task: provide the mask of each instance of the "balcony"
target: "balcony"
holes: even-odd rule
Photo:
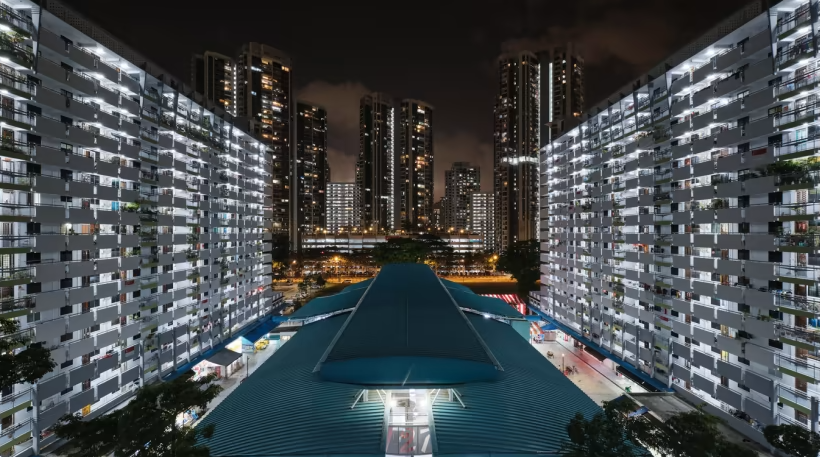
[[[793,97],[805,91],[813,89],[817,83],[816,72],[811,72],[780,84],[777,88],[777,97],[781,100],[785,100]]]
[[[805,360],[794,359],[782,354],[776,354],[776,365],[779,367],[780,371],[811,383],[817,383],[820,379],[820,367],[814,365],[809,363],[809,359]]]
[[[810,156],[815,154],[820,147],[820,139],[810,138],[791,142],[778,144],[774,145],[774,155],[782,160],[792,159]]]
[[[808,59],[814,51],[814,42],[810,34],[797,39],[792,45],[777,54],[776,63],[780,70],[784,70],[799,62],[803,59]]]
[[[787,37],[802,29],[804,25],[809,25],[811,17],[810,12],[808,8],[798,8],[795,12],[779,20],[778,21],[775,30],[775,34],[779,40]]]
[[[820,244],[820,235],[814,234],[793,234],[789,235],[782,235],[774,238],[775,245],[785,252],[799,252],[806,253],[814,251]]]
[[[141,129],[140,134],[141,132],[141,137],[146,140],[150,141],[154,143],[158,143],[159,141],[159,135],[158,133],[154,131],[150,131],[145,129]]]
[[[785,282],[810,286],[820,279],[820,273],[816,268],[805,266],[794,266],[782,265],[777,267],[776,268],[776,272],[781,281]]]
[[[806,328],[788,326],[783,324],[777,324],[775,327],[781,341],[790,345],[816,352],[817,348],[820,348],[820,333]]]
[[[796,109],[780,113],[775,120],[775,125],[782,130],[798,127],[809,122],[813,121],[816,115],[816,103],[812,103]]]
[[[17,11],[4,4],[0,6],[0,22],[10,27],[19,34],[30,37],[34,32],[34,27],[30,19],[17,13]]]
[[[36,126],[36,117],[33,113],[12,108],[2,107],[4,108],[0,108],[0,116],[5,121],[16,127],[28,130],[33,126]]]
[[[31,418],[22,422],[4,428],[0,433],[0,449],[7,449],[31,439],[32,429],[33,422]],[[10,455],[16,454],[13,450]]]
[[[4,37],[0,39],[0,56],[4,56],[13,62],[19,65],[30,69],[33,68],[34,62],[34,54],[21,45]]]

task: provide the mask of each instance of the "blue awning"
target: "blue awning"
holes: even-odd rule
[[[635,367],[625,360],[619,357],[583,336],[573,329],[558,321],[549,316],[538,308],[528,305],[529,309],[541,316],[543,320],[553,324],[560,330],[572,336],[572,337],[595,350],[601,354],[614,361],[623,369],[662,392],[669,392],[674,391],[665,385]]]
[[[558,328],[557,326],[551,323],[546,323],[548,324],[543,325],[540,327],[542,331],[546,331],[557,330]]]
[[[173,380],[191,369],[202,361],[225,348],[228,344],[234,340],[234,337],[240,337],[248,335],[254,332],[259,328],[269,324],[273,324],[265,333],[269,331],[279,323],[272,323],[270,316],[265,316],[258,322],[247,326],[234,333],[229,341],[222,342],[214,346],[210,349],[199,355],[186,364],[181,366],[174,371],[165,376],[163,380],[168,381]]]
[[[278,322],[268,321],[254,329],[244,336],[244,337],[249,343],[246,344],[254,344],[258,341],[263,338],[273,329],[280,323]]]

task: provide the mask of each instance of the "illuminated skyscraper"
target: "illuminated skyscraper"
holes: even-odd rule
[[[420,101],[405,99],[401,103],[398,145],[398,166],[397,198],[399,206],[399,228],[411,231],[415,231],[431,225],[433,201],[433,174],[434,164],[433,141],[433,108],[428,104]]]
[[[330,172],[327,156],[327,113],[325,109],[317,106],[299,102],[297,106],[296,131],[296,145],[297,153],[294,165],[295,172],[293,188],[294,198],[297,217],[297,226],[300,233],[313,233],[326,227],[326,193]]]
[[[472,165],[468,162],[454,162],[450,170],[445,170],[445,186],[446,204],[444,225],[443,230],[457,233],[468,230],[470,225],[470,210],[471,194],[480,191],[480,168]]]
[[[395,189],[397,160],[394,148],[395,118],[394,104],[388,95],[377,93],[364,95],[360,101],[360,149],[356,172],[356,181],[361,199],[361,229],[373,232],[393,231],[397,226]]]
[[[538,238],[538,178],[539,133],[541,128],[540,104],[540,67],[537,57],[528,51],[502,56],[499,60],[499,92],[494,111],[494,173],[496,250],[500,252],[516,241]]]

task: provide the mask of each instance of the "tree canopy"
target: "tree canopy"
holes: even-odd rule
[[[96,457],[113,453],[117,457],[135,456],[146,457],[206,457],[210,456],[208,448],[197,443],[198,439],[211,437],[215,428],[213,424],[201,429],[186,426],[178,427],[176,420],[178,415],[195,408],[202,410],[221,392],[222,388],[213,384],[214,374],[194,381],[192,371],[174,380],[154,384],[140,388],[134,399],[123,408],[87,421],[79,415],[64,416],[54,431],[58,436],[71,441],[71,445],[66,447],[64,455],[71,457]]]
[[[562,444],[562,455],[577,457],[648,457],[652,455],[646,448],[654,450],[657,455],[673,457],[757,457],[755,450],[727,441],[717,427],[721,420],[705,413],[699,408],[691,411],[676,413],[664,422],[645,416],[629,417],[629,413],[637,409],[637,405],[627,399],[605,403],[603,410],[588,419],[579,413],[567,424],[568,440]]]
[[[770,425],[764,428],[764,436],[769,444],[778,449],[794,457],[817,457],[820,452],[820,435],[804,428],[799,426],[788,424]]]
[[[512,243],[507,250],[502,253],[498,260],[497,269],[510,274],[517,281],[519,292],[524,293],[533,290],[537,288],[536,284],[540,277],[539,260],[540,255],[538,240],[528,240]]]
[[[392,263],[426,263],[435,265],[446,262],[448,258],[452,257],[453,251],[441,238],[429,234],[413,238],[398,237],[389,239],[384,243],[377,244],[372,251],[373,261],[380,266]]]
[[[21,331],[19,322],[11,319],[0,319],[0,389],[7,389],[18,383],[33,383],[52,370],[57,365],[52,361],[50,351],[38,343],[25,347],[31,343],[30,333],[26,331]]]

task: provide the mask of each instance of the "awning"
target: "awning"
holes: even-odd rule
[[[277,326],[281,322],[275,322],[271,320],[268,320],[246,334],[244,335],[244,339],[248,342],[243,344],[254,344],[258,341],[266,336],[271,330]]]
[[[228,366],[242,356],[242,354],[227,349],[223,349],[223,350],[205,359],[210,363],[220,366]]]
[[[540,327],[542,331],[546,331],[557,330],[557,326],[551,323],[547,323],[547,324],[540,326]]]

